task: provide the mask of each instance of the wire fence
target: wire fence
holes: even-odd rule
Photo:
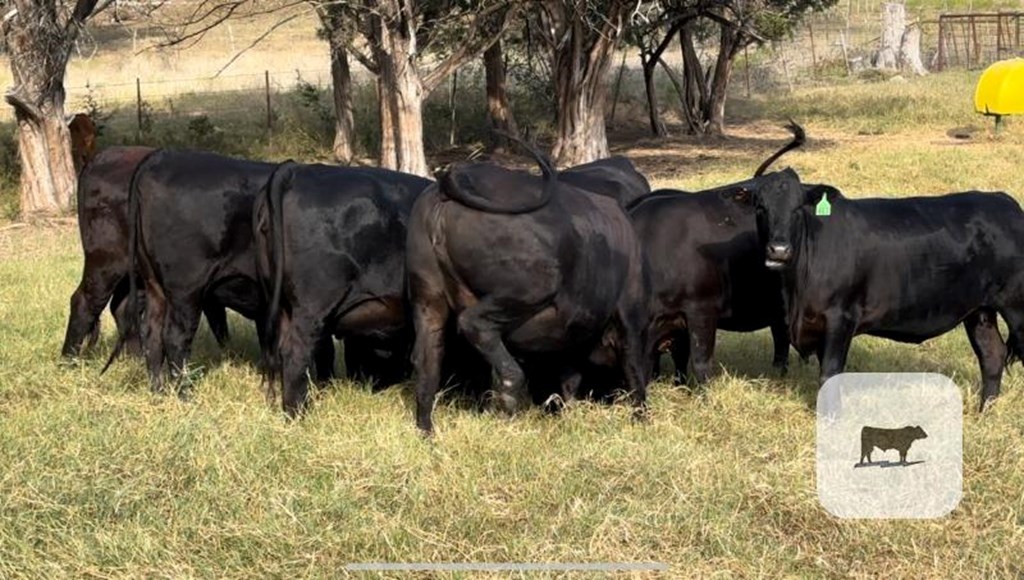
[[[98,119],[105,130],[119,134],[121,141],[146,142],[146,136],[174,122],[200,135],[232,122],[271,134],[278,124],[284,124],[298,102],[306,115],[318,116],[329,127],[333,114],[329,95],[330,71],[324,67],[188,78],[161,78],[157,75],[67,87],[66,112],[86,112]],[[751,48],[740,55],[734,67],[732,90],[749,95],[808,84],[825,84],[868,68],[881,36],[881,18],[876,3],[852,0],[843,6],[806,19],[789,39]],[[951,15],[909,14],[909,22],[921,29],[921,56],[930,71],[954,67],[979,67],[1001,58],[1019,55],[1022,13]],[[366,75],[356,75],[356,83],[362,86],[365,114],[373,114],[374,88]],[[624,94],[641,102],[642,85],[632,73],[626,77],[632,86]],[[457,117],[472,116],[467,108],[480,106],[463,99],[453,99]],[[701,59],[710,64],[716,48],[710,43],[701,49]],[[677,47],[667,58],[674,67],[682,60]],[[0,121],[11,121],[12,109],[1,107]],[[640,61],[630,55],[626,62],[633,74]],[[516,90],[514,74],[510,78],[511,90]]]
[[[145,79],[140,77],[126,82],[89,84],[67,88],[66,111],[85,111],[100,119],[103,123],[123,133],[134,132],[139,139],[156,124],[171,119],[220,118],[246,118],[270,131],[281,112],[277,108],[280,95],[297,91],[302,87],[326,88],[330,86],[330,74],[328,70],[314,69],[298,69],[289,71],[265,71],[261,73],[226,75],[210,78]]]

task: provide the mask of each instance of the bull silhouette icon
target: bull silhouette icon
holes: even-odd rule
[[[907,466],[924,462],[922,461],[907,462],[907,454],[914,441],[927,438],[926,432],[919,426],[906,426],[902,428],[892,429],[864,426],[861,431],[861,455],[860,460],[854,467],[860,467],[876,465],[883,467],[898,465]],[[871,455],[875,448],[882,451],[897,450],[900,458],[898,463],[886,461],[872,462]]]

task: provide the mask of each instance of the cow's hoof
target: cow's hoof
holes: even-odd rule
[[[506,414],[511,415],[516,413],[519,409],[519,400],[514,394],[509,393],[497,392],[494,398],[497,408]]]
[[[641,424],[650,424],[650,415],[647,407],[645,406],[640,407],[634,408],[632,415],[632,419],[634,423]]]
[[[553,415],[560,415],[566,407],[568,403],[567,399],[557,394],[551,394],[544,402],[542,407],[546,413]]]
[[[984,398],[981,403],[979,409],[979,413],[983,413],[992,407],[996,400],[996,396],[989,396],[991,397]]]

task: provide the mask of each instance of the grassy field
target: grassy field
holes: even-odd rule
[[[442,401],[435,415],[438,435],[428,443],[415,434],[408,385],[372,395],[364,386],[340,381],[320,393],[309,418],[289,424],[265,404],[254,368],[255,340],[251,326],[234,317],[229,348],[221,352],[203,326],[192,361],[204,369],[194,402],[150,395],[138,361],[119,362],[103,377],[98,373],[112,342],[109,317],[98,349],[78,364],[57,362],[70,295],[80,273],[81,255],[74,226],[7,227],[0,235],[0,577],[279,577],[344,575],[344,564],[362,561],[658,561],[672,566],[664,576],[788,576],[1003,577],[1024,575],[1024,372],[1017,365],[1004,377],[1003,396],[983,418],[976,413],[979,372],[961,329],[916,347],[863,337],[855,340],[848,371],[938,371],[954,379],[964,394],[964,497],[949,517],[928,521],[840,521],[828,515],[816,500],[814,461],[816,363],[801,364],[794,355],[789,377],[781,381],[770,369],[770,340],[766,333],[721,335],[718,353],[721,375],[699,393],[657,383],[651,390],[652,422],[633,425],[626,407],[578,404],[556,419],[534,411],[509,419]],[[621,123],[613,149],[632,156],[657,185],[692,188],[742,178],[786,138],[779,121],[790,115],[806,125],[810,147],[786,158],[806,179],[832,183],[852,195],[934,193],[968,188],[1005,189],[1024,201],[1024,126],[1013,120],[1004,135],[991,136],[990,122],[971,113],[969,97],[976,75],[955,73],[905,83],[852,84],[730,104],[736,120],[727,140],[648,140]]]

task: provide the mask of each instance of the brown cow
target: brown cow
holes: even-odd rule
[[[71,146],[73,161],[76,173],[80,173],[82,168],[95,157],[96,147],[97,127],[89,115],[84,113],[76,113],[68,123],[71,140]]]

